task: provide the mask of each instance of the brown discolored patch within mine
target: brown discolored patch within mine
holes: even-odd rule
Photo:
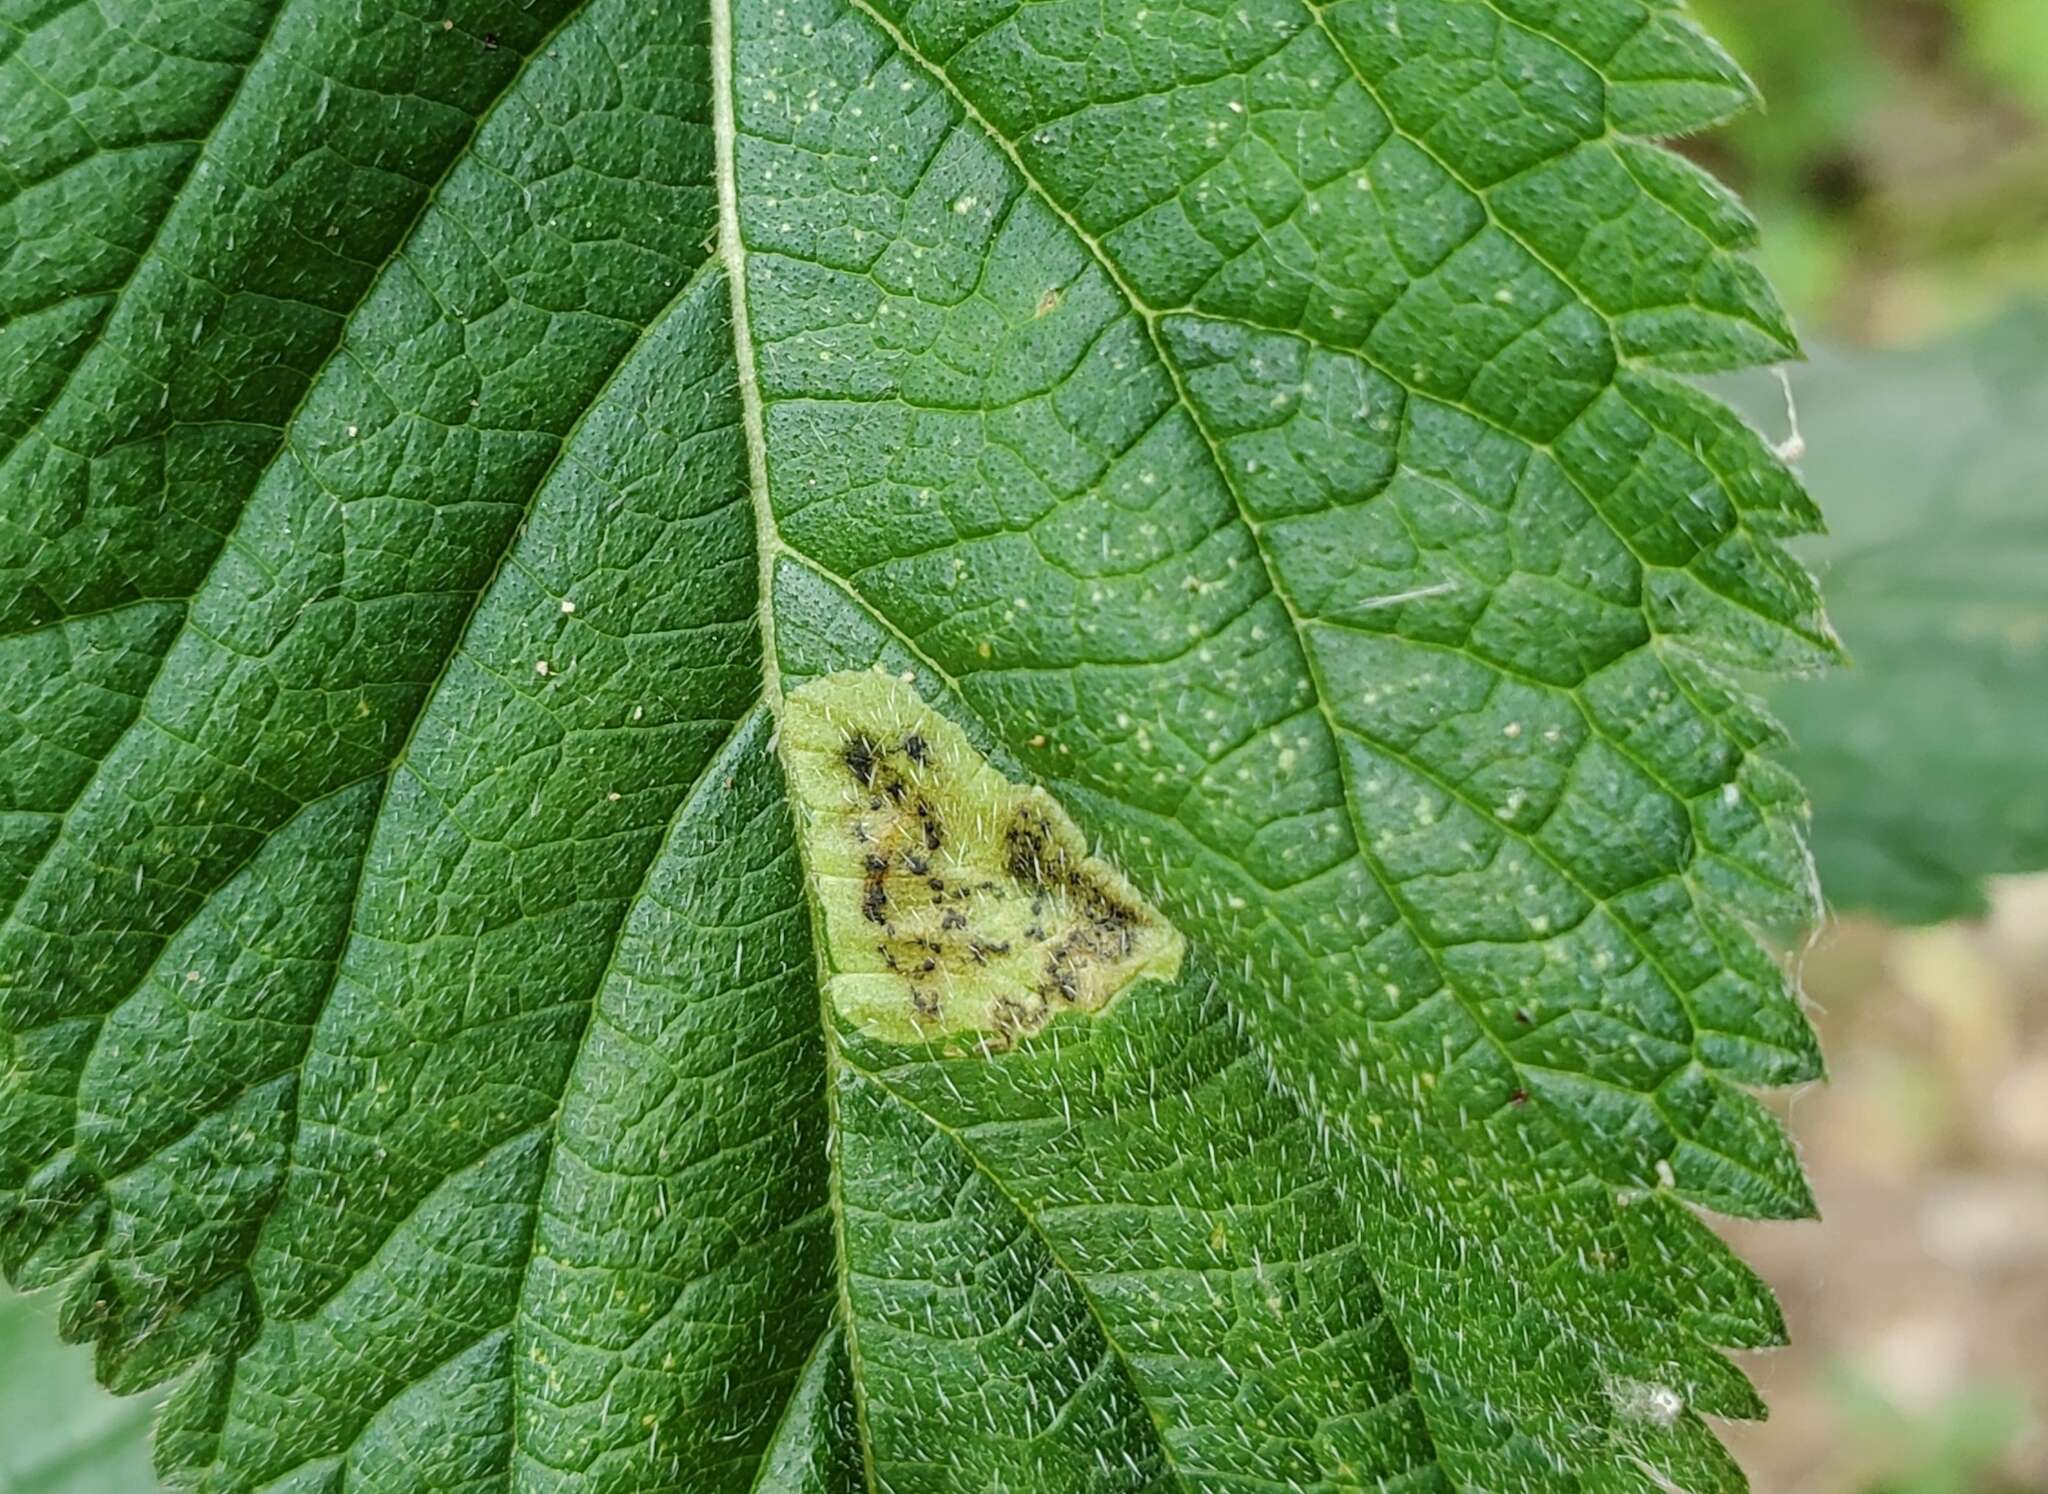
[[[1134,951],[1142,915],[1131,903],[1112,894],[1059,843],[1045,814],[1029,806],[1019,809],[1004,834],[1005,865],[1013,882],[1030,896],[1035,921],[1027,932],[1038,935],[1044,945],[1038,994],[1041,999],[1073,1005],[1080,999],[1083,970],[1128,959]],[[1055,939],[1046,935],[1043,925],[1048,899],[1056,895],[1069,899],[1080,917]]]
[[[847,731],[839,757],[870,813],[854,821],[854,835],[861,848],[864,870],[861,906],[864,918],[881,929],[874,949],[886,968],[906,980],[912,1009],[928,1022],[942,1018],[946,1006],[939,979],[942,966],[959,959],[974,960],[973,919],[968,907],[977,887],[934,872],[932,857],[946,842],[941,813],[912,777],[930,766],[930,749],[922,734],[912,730],[893,742],[880,741],[866,730]]]

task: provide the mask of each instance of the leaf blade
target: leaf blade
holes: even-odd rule
[[[1705,179],[1616,129],[1706,123],[1747,83],[1665,7],[1384,3],[1207,14],[720,3],[706,19],[595,1],[512,43],[441,28],[503,84],[486,122],[432,137],[439,184],[377,214],[378,269],[255,481],[187,613],[162,614],[58,548],[93,616],[31,625],[54,691],[21,714],[38,734],[85,698],[92,772],[43,756],[7,959],[9,1268],[75,1278],[71,1326],[137,1380],[193,1363],[164,1427],[169,1466],[212,1487],[745,1487],[778,1477],[851,1487],[945,1487],[955,1455],[995,1486],[1739,1487],[1700,1415],[1756,1409],[1718,1349],[1778,1331],[1766,1298],[1675,1201],[1781,1216],[1811,1207],[1787,1141],[1741,1086],[1811,1076],[1812,1036],[1752,925],[1810,907],[1795,788],[1760,755],[1773,737],[1719,668],[1821,662],[1834,648],[1809,581],[1777,548],[1813,511],[1753,433],[1666,374],[1783,355],[1791,334],[1746,260],[1751,224]],[[878,1054],[792,998],[812,929],[757,698],[878,660],[906,672],[1007,776],[1051,789],[1199,952],[1202,980],[1134,991],[1003,1056]],[[347,933],[291,969],[327,994],[316,1015],[204,1066],[149,1062],[175,1012],[98,1056],[104,1029],[183,929],[207,952],[224,888],[349,794],[372,800],[355,841],[321,828]],[[63,1090],[90,1071],[96,1092],[143,1072],[174,1115],[224,1103],[237,1153],[170,1144],[167,1181],[233,1178],[250,1202],[184,1221],[156,1204],[105,1214]],[[734,1037],[659,1022],[704,988],[767,1047],[697,1074]],[[691,920],[754,893],[773,1000],[748,1005],[747,939]],[[1251,1160],[1210,1179],[1179,1169],[1216,1125],[1246,1124]],[[51,641],[98,625],[118,641],[98,697]],[[199,1261],[148,1278],[129,1216]],[[712,1196],[679,1209],[662,1192],[678,1156]],[[752,858],[726,888],[709,868],[733,847]],[[1174,1258],[1214,1252],[1200,1292]],[[739,1218],[767,1237],[723,1260]],[[751,810],[703,808],[741,782]]]

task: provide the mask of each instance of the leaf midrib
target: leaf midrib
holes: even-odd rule
[[[755,533],[757,630],[761,661],[763,699],[776,725],[769,744],[772,752],[781,731],[783,696],[773,603],[774,567],[784,549],[769,497],[763,401],[758,380],[747,293],[747,258],[739,219],[737,155],[736,32],[731,0],[709,0],[714,156],[718,209],[715,259],[724,267],[747,460],[748,488]],[[856,1316],[852,1308],[841,1151],[842,1127],[835,1072],[840,1060],[823,977],[824,932],[819,908],[809,895],[807,867],[805,902],[818,989],[825,1133],[826,1194],[832,1225],[834,1302],[850,1367],[849,1381],[863,1482],[869,1494],[880,1494]],[[772,1436],[758,1456],[756,1484],[765,1471],[775,1448]],[[802,1372],[789,1387],[791,1400],[803,1389]],[[802,840],[797,837],[797,855],[803,860]]]
[[[720,210],[719,251],[727,266],[737,367],[749,455],[750,492],[756,520],[764,691],[779,724],[782,696],[774,629],[773,566],[782,553],[804,563],[808,559],[784,543],[775,520],[768,483],[763,407],[747,310],[746,253],[738,212],[735,42],[730,0],[711,0],[714,127]],[[846,0],[850,7],[883,32],[904,57],[917,64],[1007,158],[1019,175],[1087,248],[1143,323],[1153,353],[1172,380],[1177,403],[1190,414],[1243,524],[1252,532],[1269,591],[1282,601],[1299,641],[1303,625],[1273,572],[1255,526],[1207,428],[1201,423],[1177,365],[1168,357],[1156,325],[1158,316],[1135,293],[1102,247],[1028,170],[1009,140],[891,23],[862,0]],[[815,901],[808,899],[819,958],[820,1016],[825,1042],[829,1183],[835,1234],[835,1276],[848,1354],[864,1475],[870,1494],[878,1494],[879,1487],[854,1315],[848,1291],[851,1268],[847,1257],[836,1070],[848,1064],[838,1052],[831,1012],[823,994],[822,937]],[[991,1179],[1070,1282],[1136,1391],[1170,1475],[1178,1485],[1185,1482],[1154,1404],[1086,1286],[1061,1257],[1035,1217],[998,1180]],[[1432,1454],[1442,1463],[1405,1336],[1395,1327]],[[1335,735],[1319,674],[1314,678],[1319,710]],[[978,1171],[988,1173],[978,1156],[942,1127]],[[1417,938],[1452,989],[1436,953],[1418,933]],[[935,1127],[941,1123],[914,1105],[913,1111]],[[1374,1284],[1386,1301],[1385,1288],[1374,1272]],[[1369,863],[1375,877],[1385,882],[1377,866]],[[1346,780],[1347,812],[1353,799]],[[864,608],[869,604],[847,587]]]

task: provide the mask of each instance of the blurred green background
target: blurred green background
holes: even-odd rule
[[[1821,1225],[1729,1227],[1785,1300],[1794,1346],[1748,1362],[1774,1410],[1771,1422],[1727,1429],[1761,1494],[2048,1494],[2048,879],[2008,874],[2048,864],[2048,470],[2048,0],[1694,0],[1694,12],[1758,79],[1769,109],[1678,146],[1742,193],[1764,225],[1763,260],[1797,316],[1815,361],[1791,373],[1806,449],[1800,462],[1836,534],[1804,552],[1822,574],[1857,669],[1771,691],[1815,799],[1824,884],[1843,912],[1805,954],[1804,973],[1833,1069],[1832,1082],[1786,1100],[1826,1217]],[[55,1345],[53,1305],[0,1292],[0,1494],[146,1494],[147,1403],[117,1402],[92,1388],[85,1352]],[[1775,440],[1790,433],[1784,393],[1760,374],[1727,390]]]
[[[1888,345],[1921,340],[1994,313],[2014,297],[2048,288],[2048,4],[2043,0],[1692,0],[1697,19],[1735,54],[1761,86],[1767,109],[1681,147],[1741,192],[1765,225],[1763,260],[1811,338]]]

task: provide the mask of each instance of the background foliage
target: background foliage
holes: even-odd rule
[[[0,1289],[0,1489],[9,1494],[140,1494],[153,1488],[147,1440],[156,1398],[117,1400],[95,1385],[88,1352],[59,1343],[54,1303],[48,1296],[25,1297]]]
[[[1766,225],[1762,259],[1810,339],[1885,346],[1916,342],[1997,312],[2014,296],[2048,284],[2048,7],[2035,0],[1693,0],[1693,10],[1757,78],[1767,108],[1686,146],[1739,190]]]
[[[2048,303],[2023,302],[1924,348],[1855,352],[1824,348],[1798,376],[1805,475],[1816,493],[1830,501],[1831,534],[1803,548],[1825,580],[1831,620],[1849,642],[1851,665],[1811,680],[1772,683],[1771,706],[1794,743],[1789,760],[1814,802],[1813,848],[1830,905],[1908,924],[1985,912],[1984,877],[2048,867],[2048,787],[2040,744],[2048,734],[2048,446],[2032,435],[2048,427]],[[1766,429],[1784,420],[1782,392],[1752,378],[1742,400]]]
[[[1833,902],[1884,906],[1893,919],[1968,918],[1911,930],[1852,915],[1825,935],[1805,969],[1832,1069],[1829,1086],[1797,1102],[1793,1118],[1825,1217],[1819,1227],[1735,1231],[1786,1304],[1793,1346],[1754,1368],[1774,1416],[1730,1434],[1758,1489],[1806,1494],[2014,1494],[2048,1485],[2048,1255],[2048,880],[2003,878],[1983,890],[1973,873],[2042,866],[2037,815],[2048,588],[2038,546],[2048,519],[2048,443],[2039,403],[2048,367],[2048,6],[2027,0],[1695,0],[1694,7],[1760,80],[1769,110],[1685,147],[1747,194],[1766,226],[1763,255],[1816,355],[1793,375],[1808,451],[1802,466],[1835,531],[1811,549],[1856,667],[1773,699],[1799,739],[1797,766],[1816,796],[1816,845]],[[1903,811],[1931,828],[1973,794],[1979,802],[1934,838],[1944,861],[1930,878],[1901,878],[1891,857],[1865,857],[1854,820]],[[1817,741],[1830,721],[1849,736],[1890,719],[1899,751],[1880,758]],[[1896,619],[1935,622],[1936,636],[1961,650],[1952,662],[1900,650]],[[1752,383],[1744,406],[1772,432],[1785,430],[1780,391]]]

